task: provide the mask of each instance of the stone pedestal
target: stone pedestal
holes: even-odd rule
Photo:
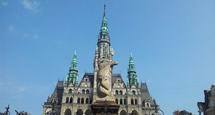
[[[96,101],[93,105],[92,103],[91,108],[93,115],[118,115],[119,105],[117,104],[113,101],[108,101],[104,100],[106,101]]]

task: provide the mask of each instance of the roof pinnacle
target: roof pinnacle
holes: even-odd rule
[[[106,4],[104,4],[104,16],[105,16]]]

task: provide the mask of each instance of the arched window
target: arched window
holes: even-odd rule
[[[118,90],[117,91],[116,89],[115,94],[118,95]]]
[[[132,98],[131,100],[131,104],[133,105],[134,104],[134,100]]]
[[[77,103],[80,104],[80,98],[78,98]]]
[[[84,104],[84,98],[81,99],[81,104]]]
[[[120,104],[122,104],[122,99],[120,99]]]
[[[136,95],[136,93],[133,89],[132,94],[135,95]]]
[[[90,105],[92,103],[92,99],[90,97]]]
[[[69,89],[69,93],[72,93],[72,89]]]
[[[124,111],[126,110],[122,110],[120,113],[120,115],[126,115],[128,114]]]
[[[71,110],[70,109],[66,109],[65,114],[66,115],[71,115]]]
[[[69,101],[69,97],[66,98],[66,103],[70,102]]]
[[[92,115],[92,113],[90,109],[88,109],[85,111],[85,115]]]
[[[76,114],[77,115],[83,115],[83,111],[80,109],[79,108]]]
[[[83,88],[82,93],[83,94],[85,94],[85,90]]]
[[[123,93],[121,89],[120,91],[120,95],[124,94]]]
[[[88,104],[89,102],[88,103],[88,98],[86,98],[86,102],[84,103]]]
[[[73,103],[73,98],[71,96],[70,101],[70,103]]]
[[[138,102],[137,99],[135,99],[135,103],[137,106]]]
[[[124,104],[127,104],[127,102],[125,98],[124,100]]]
[[[118,104],[118,99],[116,99],[116,104]]]
[[[86,93],[87,94],[89,94],[89,90],[87,88]]]
[[[138,112],[135,110],[133,110],[131,114],[132,115],[138,115]]]

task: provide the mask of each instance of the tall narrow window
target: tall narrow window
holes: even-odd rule
[[[80,98],[78,98],[77,103],[80,104]]]
[[[127,102],[125,98],[124,100],[124,104],[127,104]]]
[[[116,104],[118,104],[118,99],[116,99]]]
[[[85,94],[85,90],[83,88],[82,93],[83,94]]]
[[[120,95],[123,95],[123,93],[120,89]]]
[[[89,102],[88,103],[88,98],[86,98],[86,102],[84,103],[88,104]]]
[[[132,98],[131,100],[131,104],[133,105],[134,104],[134,100]]]
[[[135,99],[135,103],[137,106],[138,102],[137,99]]]
[[[81,104],[84,104],[84,98],[81,99]]]
[[[92,99],[90,97],[90,105],[92,103]]]
[[[73,98],[71,96],[70,101],[70,103],[73,103]]]
[[[116,89],[115,94],[118,95],[118,90],[117,91]]]
[[[72,89],[69,89],[69,93],[72,93]]]
[[[69,101],[69,97],[66,98],[66,103],[70,102]]]
[[[122,99],[120,99],[120,104],[122,104]]]
[[[89,90],[87,88],[86,93],[87,94],[89,94]]]
[[[136,92],[134,90],[132,91],[133,95],[136,95]]]

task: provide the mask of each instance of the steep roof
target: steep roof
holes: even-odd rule
[[[47,102],[45,102],[46,106],[47,104],[51,104],[55,102],[54,101],[58,104],[60,105],[62,101],[63,91],[64,87],[63,89],[63,81],[58,81],[55,89],[52,95],[50,96],[52,97],[48,97]]]
[[[142,95],[142,99],[149,99],[151,104],[153,105],[151,106],[155,105],[155,100],[151,99],[153,98],[151,97],[146,83],[141,83],[141,88],[140,88]]]
[[[125,88],[126,87],[125,82],[123,80],[121,75],[119,74],[114,73],[114,75],[113,73],[111,78],[112,80],[112,84],[118,82],[117,80],[120,79],[120,82],[124,84]],[[94,83],[94,74],[92,73],[85,73],[81,81],[82,83],[84,79],[87,78],[89,79],[90,83],[91,85],[92,83],[91,87],[93,87]],[[80,87],[80,84],[79,85]]]

